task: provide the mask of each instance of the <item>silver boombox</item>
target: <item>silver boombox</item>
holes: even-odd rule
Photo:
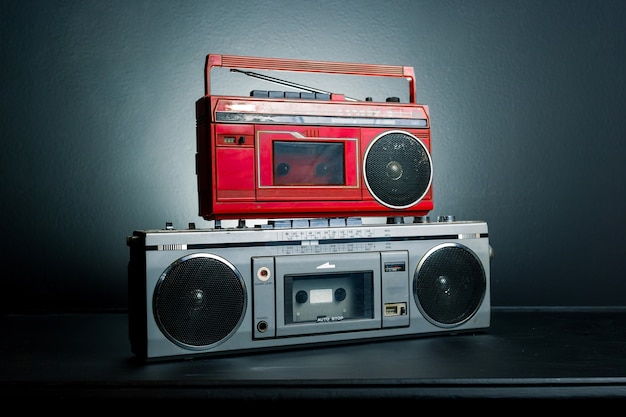
[[[322,345],[443,333],[467,332],[490,327],[490,249],[487,223],[480,221],[437,220],[432,222],[415,218],[414,223],[366,224],[348,219],[279,220],[262,226],[202,229],[186,229],[138,230],[126,239],[130,250],[129,275],[129,334],[133,353],[144,360],[183,358],[268,350],[288,347]]]

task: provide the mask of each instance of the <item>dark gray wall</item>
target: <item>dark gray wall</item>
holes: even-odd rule
[[[431,109],[435,207],[432,215],[453,214],[460,219],[487,220],[495,256],[492,262],[492,305],[497,306],[605,306],[626,305],[625,137],[626,7],[622,1],[544,0],[491,0],[299,1],[295,0],[163,1],[53,1],[5,0],[0,3],[1,171],[2,309],[9,312],[126,309],[126,236],[135,229],[162,228],[167,220],[182,228],[194,221],[199,227],[212,226],[197,216],[194,103],[203,93],[204,58],[212,53],[403,65],[415,67],[418,101]],[[321,86],[353,97],[392,95],[383,80],[371,85],[354,81]],[[246,93],[263,82],[242,77],[223,86],[227,93]]]

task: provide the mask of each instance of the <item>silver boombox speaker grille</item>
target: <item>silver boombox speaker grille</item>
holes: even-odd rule
[[[405,132],[395,131],[386,133],[372,143],[365,156],[364,168],[365,178],[368,188],[374,197],[383,205],[394,208],[404,208],[415,204],[423,198],[431,184],[432,174],[432,166],[429,154],[424,145],[415,137]]]
[[[487,282],[484,269],[479,259],[468,249],[458,244],[451,243],[433,249],[422,261],[416,270],[413,281],[415,298],[419,301],[419,305],[426,318],[439,325],[457,325],[473,315],[481,305],[486,289]]]
[[[162,274],[154,294],[154,313],[158,326],[173,342],[188,347],[203,347],[217,343],[228,337],[238,326],[244,315],[246,304],[246,293],[245,284],[232,265],[225,260],[208,254],[197,254],[185,257],[174,263]]]

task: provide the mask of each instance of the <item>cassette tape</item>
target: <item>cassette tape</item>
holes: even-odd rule
[[[413,67],[249,57],[209,54],[205,66],[205,95],[196,102],[196,170],[200,216],[207,220],[261,218],[351,217],[379,216],[424,216],[433,209],[430,119],[428,107],[415,101],[415,77]],[[391,96],[382,102],[348,99],[344,95],[321,91],[292,91],[252,90],[249,97],[211,95],[211,69],[221,67],[263,78],[244,69],[253,68],[268,70],[403,78],[409,82],[409,103],[403,103]]]

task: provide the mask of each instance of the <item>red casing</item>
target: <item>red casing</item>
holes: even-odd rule
[[[209,54],[205,68],[205,95],[196,102],[197,138],[196,170],[199,201],[199,213],[205,220],[337,217],[393,216],[423,216],[433,209],[430,122],[427,106],[415,103],[414,71],[411,67],[247,57]],[[407,78],[410,90],[410,103],[358,101],[348,101],[341,95],[333,95],[323,100],[226,96],[211,96],[210,91],[210,70],[216,66],[232,68],[250,68],[287,71],[320,72],[340,74]],[[407,201],[386,192],[400,182],[400,165],[404,165],[404,185],[398,186],[397,193],[414,192],[405,181],[414,181],[419,190]]]

